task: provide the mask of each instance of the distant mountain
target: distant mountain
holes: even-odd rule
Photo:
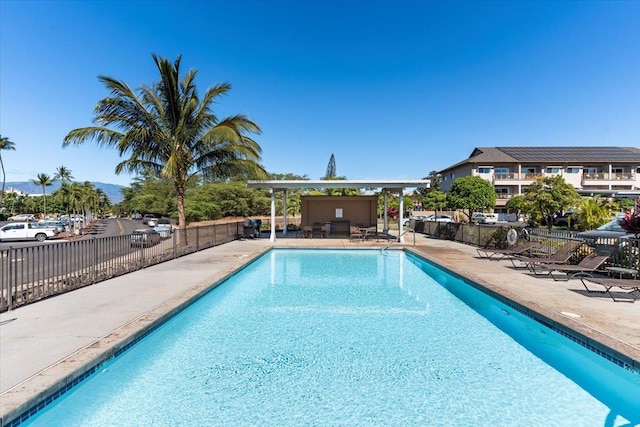
[[[121,202],[123,198],[121,191],[126,186],[97,182],[91,182],[95,187],[102,190],[113,204]],[[30,181],[25,182],[5,182],[5,189],[7,191],[14,189],[27,194],[40,195],[42,194],[42,188]],[[52,185],[46,187],[46,195],[50,194],[60,188],[61,183],[59,181],[55,181]]]

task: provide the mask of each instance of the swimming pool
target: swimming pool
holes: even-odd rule
[[[33,425],[332,425],[367,426],[394,425],[541,425],[621,425],[640,420],[640,376],[620,367],[505,304],[497,302],[461,280],[415,256],[398,251],[352,250],[272,250],[158,329],[35,416],[27,421]]]

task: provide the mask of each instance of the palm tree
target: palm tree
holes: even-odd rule
[[[0,193],[0,208],[2,205],[5,189],[5,181],[6,181],[4,165],[2,160],[1,151],[4,150],[15,150],[15,143],[9,140],[9,138],[0,136],[0,166],[2,170],[3,179],[2,186],[2,190]]]
[[[66,212],[68,215],[69,213],[68,191],[66,187],[72,180],[74,178],[71,174],[71,170],[64,166],[60,166],[56,169],[56,173],[54,175],[54,179],[59,179],[61,182],[61,193],[63,204],[67,207]]]
[[[74,178],[71,174],[71,170],[64,166],[60,166],[56,169],[56,173],[54,175],[54,179],[58,179],[63,183],[67,182],[66,183],[70,182]]]
[[[195,83],[196,70],[191,70],[180,80],[181,55],[173,62],[153,54],[153,58],[158,69],[161,80],[149,86],[143,85],[137,94],[124,82],[105,76],[98,77],[112,95],[99,101],[95,109],[94,126],[71,130],[64,140],[63,146],[80,145],[87,141],[95,141],[98,145],[116,148],[121,156],[131,156],[117,165],[115,170],[116,174],[126,172],[142,174],[151,171],[158,176],[172,180],[177,196],[178,226],[185,227],[185,191],[190,177],[201,173],[206,178],[223,179],[243,173],[256,178],[266,178],[266,172],[260,164],[261,147],[246,133],[260,134],[261,130],[258,125],[241,114],[220,119],[210,110],[216,99],[230,91],[231,85],[227,83],[218,84],[208,89],[201,99],[198,95]]]
[[[37,185],[41,186],[43,193],[44,203],[44,207],[43,209],[45,217],[46,215],[46,196],[45,187],[47,186],[51,186],[53,182],[51,177],[47,174],[43,173],[39,173],[41,174],[38,174],[36,179],[32,179],[32,182]]]

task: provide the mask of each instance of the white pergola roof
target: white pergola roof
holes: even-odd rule
[[[406,188],[430,187],[430,180],[381,181],[375,180],[251,180],[247,182],[247,188],[269,188],[275,190],[299,189],[312,188],[354,188],[359,189],[380,188],[384,190],[402,190]]]
[[[247,188],[258,188],[269,189],[271,194],[271,224],[270,241],[275,242],[276,231],[275,226],[275,192],[280,191],[285,193],[284,211],[283,209],[284,225],[283,234],[286,234],[287,227],[286,214],[286,191],[292,189],[342,188],[363,189],[382,189],[384,194],[385,204],[385,229],[388,229],[388,220],[386,214],[387,198],[388,192],[395,192],[402,193],[405,188],[411,188],[430,187],[430,180],[399,180],[395,181],[361,180],[257,180],[251,180],[247,182]],[[400,226],[398,239],[403,242],[403,197],[399,197],[400,203],[400,215],[399,222]]]

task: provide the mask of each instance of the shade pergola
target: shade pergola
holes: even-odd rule
[[[399,209],[399,237],[400,241],[404,241],[404,221],[403,217],[404,207],[403,198],[404,190],[408,188],[430,187],[430,180],[385,181],[367,180],[256,180],[251,180],[247,182],[247,188],[256,188],[269,189],[271,197],[271,220],[270,241],[275,243],[276,237],[275,218],[276,214],[275,210],[275,196],[276,192],[284,192],[283,218],[284,222],[283,235],[286,235],[287,229],[287,201],[286,194],[289,189],[327,189],[331,188],[338,189],[354,189],[381,190],[384,196],[384,228],[388,230],[388,216],[387,218],[388,196],[389,193],[399,193],[400,208]]]

